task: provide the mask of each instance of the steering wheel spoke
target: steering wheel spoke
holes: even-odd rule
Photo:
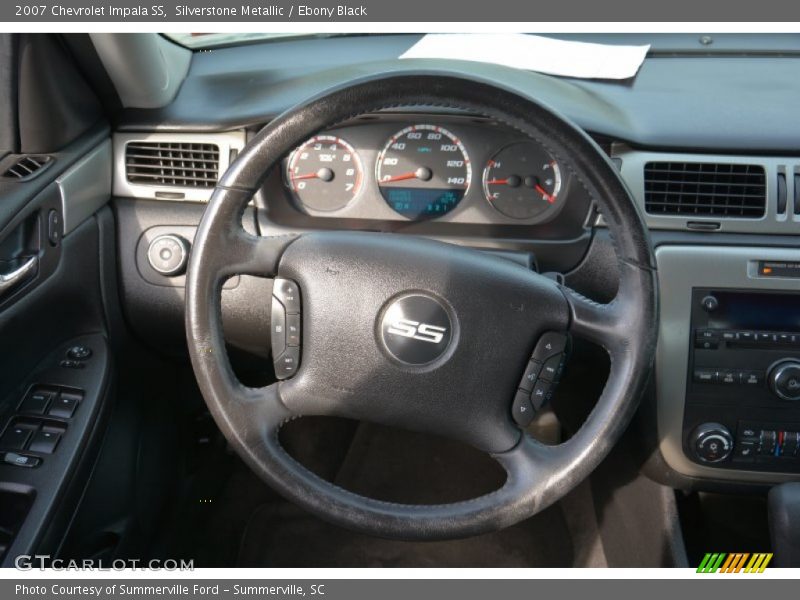
[[[268,277],[276,273],[279,259],[284,250],[297,237],[293,235],[277,236],[258,236],[245,231],[241,223],[243,211],[253,192],[217,186],[207,209],[208,219],[204,219],[198,232],[198,238],[207,237],[215,248],[214,253],[208,253],[204,256],[202,267],[196,266],[190,268],[201,268],[221,279],[236,275],[250,275]],[[209,223],[212,217],[225,225],[207,231],[203,224]]]
[[[570,332],[575,336],[602,346],[612,355],[626,353],[630,347],[638,347],[643,340],[632,339],[636,333],[653,327],[657,317],[655,303],[641,304],[641,289],[653,288],[655,284],[655,271],[651,268],[620,260],[619,268],[620,272],[619,288],[614,299],[606,304],[596,302],[568,287],[563,287],[571,312]]]
[[[564,288],[571,312],[570,331],[572,335],[600,345],[610,350],[624,337],[624,320],[620,314],[619,307],[615,300],[607,304],[599,303],[586,297],[570,288]]]
[[[278,261],[282,252],[295,236],[255,236],[238,227],[238,231],[232,231],[227,241],[227,249],[223,255],[220,270],[221,275],[226,276],[240,275],[271,276],[276,273]]]

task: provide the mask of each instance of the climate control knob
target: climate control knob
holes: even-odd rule
[[[794,359],[784,359],[777,362],[770,368],[768,378],[769,386],[773,393],[783,400],[794,401],[800,400],[800,360]]]
[[[701,462],[708,463],[717,463],[726,459],[731,453],[733,449],[734,440],[729,430],[723,425],[716,423],[706,423],[697,427],[692,433],[690,442],[692,451]]]

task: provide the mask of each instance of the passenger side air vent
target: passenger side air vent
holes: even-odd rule
[[[53,160],[52,156],[42,155],[22,155],[2,174],[4,178],[16,179],[22,181],[31,179],[37,175],[45,168],[51,164]]]
[[[644,167],[645,205],[646,212],[653,215],[665,215],[738,218],[758,218],[764,216],[766,207],[766,179],[764,167],[759,165],[714,163],[670,162],[647,162]]]
[[[125,171],[128,182],[135,184],[167,186],[171,187],[212,188],[216,185],[220,174],[220,150],[218,145],[206,143],[192,143],[132,141],[125,145]]]

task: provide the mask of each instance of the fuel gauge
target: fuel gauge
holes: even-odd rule
[[[497,152],[487,164],[483,173],[483,187],[486,198],[495,209],[512,219],[527,220],[541,216],[553,210],[558,204],[562,187],[562,177],[559,165],[541,146],[531,141],[523,141],[510,144]]]

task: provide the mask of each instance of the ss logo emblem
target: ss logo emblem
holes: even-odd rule
[[[397,319],[390,324],[386,331],[388,333],[439,345],[448,329],[442,327],[407,319]]]

